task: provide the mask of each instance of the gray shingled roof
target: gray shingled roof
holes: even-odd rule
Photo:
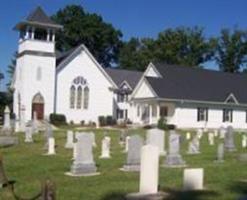
[[[160,73],[164,77],[162,78],[146,77],[146,79],[159,97],[164,98],[184,100],[206,101],[217,102],[221,103],[225,101],[228,96],[232,93],[236,98],[239,103],[247,104],[247,93],[245,87],[247,84],[247,74],[236,74],[226,73],[217,71],[202,69],[198,69],[186,67],[163,64],[154,64],[156,68]]]
[[[50,19],[50,16],[49,18],[40,6],[38,6],[34,11],[30,13],[28,17],[27,16],[26,21],[33,22],[37,22],[45,24],[50,24],[55,25],[56,23]]]
[[[130,85],[133,90],[142,76],[143,72],[128,70],[121,69],[115,68],[105,68],[105,70],[115,83],[118,87],[119,86],[125,81]]]
[[[24,21],[22,21],[15,26],[15,29],[20,29],[24,26],[29,25],[37,25],[37,26],[53,28],[58,29],[62,29],[60,28],[64,27],[56,23],[52,20],[46,14],[40,6],[39,6],[33,11],[32,11]]]

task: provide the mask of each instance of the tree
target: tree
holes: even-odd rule
[[[10,89],[11,81],[12,81],[16,66],[17,53],[16,51],[13,55],[13,58],[12,58],[10,63],[7,68],[7,73],[9,74],[9,78],[10,78],[8,83],[7,84],[8,89]]]
[[[0,90],[1,88],[1,82],[4,78],[4,75],[1,71],[0,74]]]
[[[175,64],[187,66],[197,67],[213,58],[216,44],[216,40],[212,38],[210,39],[206,39],[203,33],[203,29],[198,27],[190,28],[181,27],[174,29],[167,29],[159,34],[157,39],[141,39],[133,38],[126,42],[124,44],[120,51],[120,59],[119,57],[120,66],[124,68],[136,68],[141,70],[145,70],[145,68],[149,62],[153,61],[164,62],[170,64]]]
[[[144,71],[150,61],[152,61],[154,57],[153,52],[154,52],[153,47],[154,49],[154,40],[152,39],[147,38],[141,39],[135,38],[131,38],[129,41],[124,43],[120,51],[119,58],[120,67],[122,68],[129,69],[133,69],[137,70]]]
[[[239,72],[245,68],[247,67],[247,31],[246,31],[235,29],[232,32],[228,29],[223,29],[221,32],[220,36],[218,39],[218,45],[217,43],[215,58],[218,64],[221,71],[229,72],[234,73]]]
[[[214,52],[215,40],[213,39],[207,40],[204,36],[203,29],[198,27],[190,28],[180,27],[175,29],[168,29],[160,33],[159,33],[158,37],[156,41],[156,45],[155,49],[156,49],[155,55],[156,59],[162,62],[165,62],[169,64],[176,64],[195,67],[200,65],[208,61],[213,58]]]
[[[56,45],[57,49],[61,51],[65,51],[77,46],[81,44],[85,44],[96,58],[99,63],[106,67],[111,65],[117,62],[118,57],[119,49],[122,44],[121,40],[122,34],[119,30],[117,30],[110,24],[103,21],[102,17],[96,14],[92,14],[85,12],[83,8],[79,5],[69,5],[64,8],[59,10],[56,14],[52,16],[52,19],[58,23],[64,26],[64,29],[57,34],[57,40]]]

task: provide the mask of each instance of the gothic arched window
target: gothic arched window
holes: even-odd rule
[[[70,89],[70,108],[75,109],[88,109],[89,95],[89,89],[87,81],[81,76],[77,76],[79,77],[74,78],[72,82],[72,85]]]
[[[80,85],[77,89],[77,109],[81,109],[82,105],[82,88]]]
[[[75,87],[73,84],[70,89],[70,108],[73,108],[71,109],[75,108],[75,94],[76,90],[75,92]]]
[[[84,109],[88,109],[89,99],[89,88],[86,86],[84,89]]]

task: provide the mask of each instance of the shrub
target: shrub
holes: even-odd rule
[[[111,116],[107,116],[106,119],[106,125],[111,126],[116,124],[116,120]]]
[[[85,121],[83,120],[80,121],[81,126],[84,126],[85,125]]]
[[[61,114],[57,114],[53,113],[54,114],[50,114],[50,122],[55,125],[64,125],[68,123],[66,123],[66,119],[65,115]]]
[[[166,130],[167,130],[168,126],[167,128],[166,119],[163,117],[161,117],[158,121],[158,125],[157,125],[159,129]]]
[[[105,126],[106,124],[106,118],[103,116],[99,116],[98,119],[100,127],[101,126]]]

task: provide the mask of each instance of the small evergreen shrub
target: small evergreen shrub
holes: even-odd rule
[[[106,124],[106,118],[103,116],[99,116],[98,119],[100,127],[101,126],[105,126]]]
[[[161,117],[158,121],[158,125],[157,125],[159,129],[166,130],[168,129],[166,121],[167,120],[163,117]]]
[[[57,114],[53,113],[54,114],[50,114],[50,122],[55,125],[66,125],[67,124],[65,115],[61,114]]]

